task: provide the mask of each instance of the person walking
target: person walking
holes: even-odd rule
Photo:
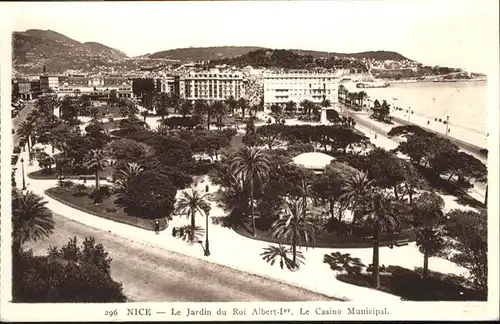
[[[158,234],[159,234],[160,226],[158,219],[157,221],[156,219],[155,223],[154,228],[155,226],[155,233]]]

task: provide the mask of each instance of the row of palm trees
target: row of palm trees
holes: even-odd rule
[[[352,92],[348,91],[346,87],[344,85],[340,85],[338,89],[338,96],[339,102],[343,103],[354,108],[361,109],[363,108],[364,104],[364,99],[368,96],[366,92],[364,91],[356,92]]]
[[[199,99],[194,101],[181,98],[174,93],[161,93],[147,92],[142,95],[141,100],[145,110],[141,113],[145,119],[150,112],[154,111],[164,119],[169,114],[169,109],[173,108],[173,113],[176,114],[178,113],[185,117],[192,114],[203,118],[207,124],[207,129],[210,129],[211,118],[216,119],[216,125],[222,125],[223,118],[229,115],[234,115],[237,110],[239,110],[241,118],[245,118],[249,111],[250,117],[260,109],[260,105],[250,105],[249,101],[243,97],[236,100],[232,95],[224,100],[203,100]]]

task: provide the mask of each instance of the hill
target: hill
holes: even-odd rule
[[[229,58],[234,58],[259,50],[271,50],[273,49],[251,46],[225,46],[221,47],[199,47],[181,48],[157,52],[152,54],[141,56],[142,58],[157,59],[166,59],[182,61],[191,61],[214,60]],[[290,49],[289,51],[302,55],[311,56],[314,58],[328,58],[332,57],[364,59],[387,60],[400,61],[409,59],[398,53],[387,51],[372,51],[356,53],[339,53],[308,50],[294,49]]]
[[[107,65],[118,62],[127,58],[123,52],[95,42],[82,43],[66,36],[51,30],[45,30],[32,29],[22,32],[13,32],[13,64],[15,69],[21,72],[41,72],[44,64],[48,72],[61,72],[67,69],[84,69],[102,65]]]
[[[316,53],[317,56],[300,54],[295,51],[289,50],[279,50],[259,49],[234,58],[227,58],[216,60],[212,60],[209,64],[213,66],[221,64],[225,64],[239,67],[243,67],[249,65],[253,67],[266,68],[301,69],[315,69],[319,68],[330,69],[349,69],[355,72],[367,72],[367,67],[360,59],[352,59],[344,57],[337,57],[333,56],[327,57],[321,56]]]
[[[243,55],[251,51],[262,49],[262,47],[258,47],[244,46],[240,47],[232,46],[224,46],[220,47],[197,47],[181,48],[157,52],[147,56],[151,59],[164,59],[184,61],[202,61],[236,57]]]

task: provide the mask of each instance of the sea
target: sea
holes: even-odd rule
[[[373,107],[373,103],[377,98],[381,104],[384,99],[391,107],[391,115],[418,125],[455,138],[482,148],[487,148],[488,128],[488,94],[486,81],[459,81],[455,82],[426,82],[392,83],[387,88],[372,88],[356,89],[354,84],[345,85],[349,91],[365,91],[368,95],[368,104]]]

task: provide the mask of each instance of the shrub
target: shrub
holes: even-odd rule
[[[87,194],[88,187],[83,184],[78,184],[73,187],[73,194],[76,196],[83,196]]]
[[[62,188],[69,188],[73,187],[75,183],[73,181],[69,180],[64,180],[66,181],[61,181],[59,182],[59,186]]]
[[[116,213],[118,210],[115,208],[109,208],[109,207],[104,210],[108,213]]]
[[[90,195],[91,198],[97,201],[102,201],[102,200],[110,197],[111,195],[111,191],[109,187],[110,186],[103,185],[101,186],[100,186],[99,190],[94,190]]]

